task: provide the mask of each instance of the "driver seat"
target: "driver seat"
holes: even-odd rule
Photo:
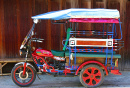
[[[64,57],[65,53],[64,51],[55,50],[51,50],[51,53],[55,56]]]
[[[70,39],[70,32],[72,29],[73,28],[68,28],[67,31],[66,39],[67,41],[65,41],[65,46],[64,46],[62,51],[58,50],[51,50],[51,51],[54,56],[65,57],[65,53],[66,47],[68,43],[69,37]]]

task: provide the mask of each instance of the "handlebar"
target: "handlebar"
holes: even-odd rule
[[[31,41],[38,42],[43,42],[44,39],[38,38],[32,38]]]
[[[38,38],[32,38],[28,41],[28,45],[31,45],[31,41],[37,42],[41,42],[42,43],[44,39]]]

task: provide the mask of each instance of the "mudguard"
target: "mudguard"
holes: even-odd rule
[[[108,74],[108,70],[107,69],[101,62],[95,61],[91,60],[93,61],[87,61],[80,65],[75,74],[76,75],[77,75],[80,69],[89,64],[95,64],[99,65],[104,68],[104,69],[106,73],[107,76]]]
[[[37,70],[33,67],[34,66],[29,63],[26,63],[26,67],[29,66],[31,66],[35,71]],[[18,62],[20,63],[16,63],[15,66],[20,65],[18,64],[23,64],[23,67],[25,62]]]

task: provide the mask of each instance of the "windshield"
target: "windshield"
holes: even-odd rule
[[[27,42],[30,37],[31,37],[35,27],[35,22],[32,27],[29,31],[25,38],[24,39],[20,47],[21,50]]]

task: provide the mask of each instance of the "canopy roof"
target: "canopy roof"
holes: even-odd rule
[[[120,17],[119,12],[117,9],[87,9],[83,8],[85,9],[81,8],[73,8],[69,9],[56,11],[53,11],[49,12],[34,16],[30,17],[33,19],[44,19],[59,20],[64,19],[79,18],[113,18],[118,19]]]

